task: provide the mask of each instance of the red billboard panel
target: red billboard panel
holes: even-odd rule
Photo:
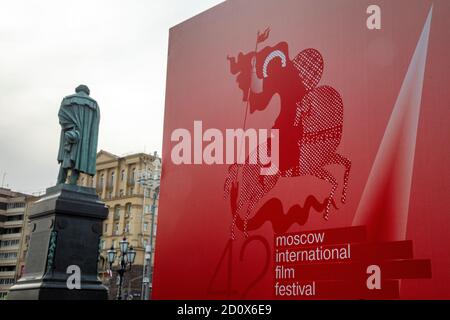
[[[171,29],[170,33],[163,150],[163,164],[153,289],[154,299],[450,299],[450,196],[450,149],[448,145],[450,134],[450,44],[450,2],[421,0],[369,1],[354,0],[316,1],[233,0],[225,2]]]

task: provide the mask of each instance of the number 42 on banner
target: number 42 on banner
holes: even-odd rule
[[[254,279],[251,279],[242,292],[233,289],[232,277],[233,273],[232,271],[233,267],[233,245],[234,241],[230,239],[227,244],[222,254],[218,264],[210,281],[208,288],[208,294],[211,295],[221,296],[228,298],[238,295],[240,299],[245,299],[249,291],[257,285],[263,278],[269,270],[270,262],[270,247],[268,242],[263,236],[250,236],[243,244],[239,253],[239,261],[243,262],[245,258],[245,253],[249,244],[253,242],[261,243],[265,250],[265,260],[263,264],[254,264],[259,266],[263,266],[260,272],[255,275]],[[222,269],[225,269],[225,285],[222,284],[222,289],[218,289],[217,279]]]

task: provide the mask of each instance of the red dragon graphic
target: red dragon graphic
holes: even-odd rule
[[[279,170],[275,175],[260,176],[261,164],[250,164],[249,158],[256,156],[256,150],[251,152],[244,165],[234,164],[229,167],[229,172],[225,182],[225,197],[229,197],[240,186],[239,197],[232,197],[233,220],[232,225],[232,238],[235,238],[234,231],[236,219],[245,208],[245,214],[243,230],[246,237],[248,220],[260,200],[273,188],[281,177],[294,177],[311,175],[330,183],[331,188],[323,215],[327,221],[338,186],[338,180],[324,167],[333,164],[342,165],[345,169],[341,201],[345,204],[349,175],[352,161],[336,152],[342,138],[343,126],[343,102],[341,96],[333,87],[326,85],[319,85],[324,69],[324,61],[319,51],[310,48],[302,51],[293,59],[289,58],[288,44],[283,42],[257,50],[258,44],[266,40],[270,34],[268,29],[262,34],[258,33],[255,51],[240,53],[237,57],[228,57],[231,73],[236,76],[236,81],[243,94],[243,100],[251,113],[265,110],[274,95],[278,93],[280,100],[280,112],[272,128],[279,130]],[[266,147],[270,146],[271,138],[266,141]]]

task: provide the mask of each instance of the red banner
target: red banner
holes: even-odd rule
[[[447,141],[450,136],[450,46],[448,40],[450,1],[406,0],[368,2],[357,0],[321,1],[312,0],[286,1],[236,0],[223,3],[171,29],[170,33],[163,152],[163,163],[153,286],[153,299],[450,299],[450,263],[450,196],[450,149]]]

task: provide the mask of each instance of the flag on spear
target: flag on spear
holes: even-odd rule
[[[264,42],[269,36],[270,30],[270,28],[266,28],[264,32],[262,33],[261,34],[258,30],[257,39],[257,44],[260,43]]]
[[[254,92],[260,92],[262,89],[261,84],[260,82],[256,83],[254,78],[253,77],[256,77],[256,73],[252,73],[252,79],[250,81],[250,86],[248,89],[247,94],[246,105],[246,109],[243,126],[244,130],[246,129],[246,124],[249,105],[250,93],[251,89]],[[252,61],[252,67],[255,68],[256,64],[256,56],[258,49],[258,44],[263,42],[269,37],[270,29],[268,26],[264,31],[263,33],[257,32],[257,36],[254,53],[255,55],[254,59]]]

